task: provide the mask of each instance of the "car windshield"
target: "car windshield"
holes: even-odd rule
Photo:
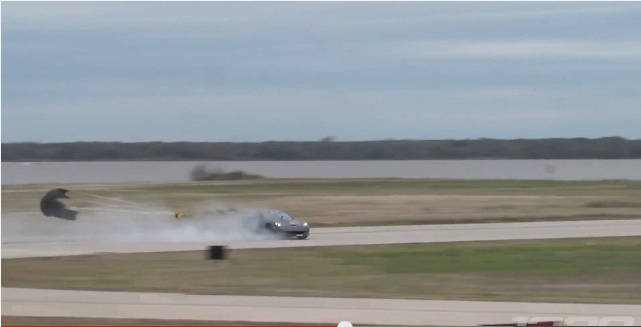
[[[271,211],[263,213],[266,215],[266,216],[274,220],[281,220],[290,221],[294,219],[290,216],[290,215],[285,212],[281,211]]]

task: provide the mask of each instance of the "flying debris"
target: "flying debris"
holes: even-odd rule
[[[59,201],[61,199],[71,199],[66,193],[70,191],[62,188],[57,188],[51,190],[47,192],[40,202],[40,207],[41,211],[45,216],[50,217],[55,217],[67,220],[76,220],[76,216],[78,215],[78,212],[67,208],[65,204]]]

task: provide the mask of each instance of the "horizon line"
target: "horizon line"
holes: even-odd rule
[[[222,143],[243,144],[251,143],[255,144],[264,143],[351,143],[374,142],[389,142],[400,141],[411,142],[434,141],[477,141],[482,140],[505,141],[527,141],[550,140],[575,140],[579,139],[590,140],[613,139],[619,139],[627,141],[641,141],[641,138],[628,138],[621,136],[612,136],[590,137],[577,136],[573,137],[551,137],[529,138],[491,138],[487,137],[471,138],[447,138],[421,139],[403,138],[395,139],[391,138],[383,139],[353,140],[338,140],[334,137],[329,136],[314,140],[274,140],[252,141],[204,141],[186,140],[164,141],[160,140],[146,141],[110,141],[104,140],[100,141],[96,140],[60,141],[47,142],[35,141],[21,141],[1,142],[2,145],[9,144],[38,144],[42,145],[51,144],[93,143],[112,143],[129,144],[152,143]]]

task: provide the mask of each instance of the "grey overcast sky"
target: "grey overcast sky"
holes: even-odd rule
[[[2,2],[2,142],[135,141],[231,141],[314,140],[333,135],[339,140],[586,137],[617,136],[641,139],[641,2],[197,2]]]

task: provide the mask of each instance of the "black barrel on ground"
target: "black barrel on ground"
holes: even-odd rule
[[[227,256],[226,250],[227,249],[223,246],[218,245],[208,246],[206,253],[206,260],[225,260]]]

